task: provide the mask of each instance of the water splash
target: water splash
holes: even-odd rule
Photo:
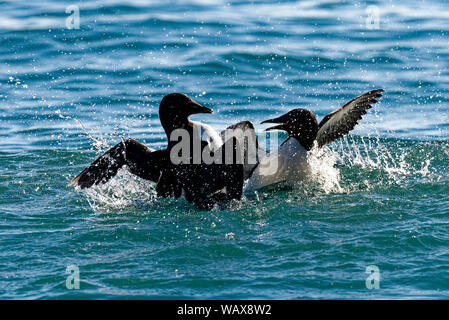
[[[346,193],[378,190],[392,186],[406,187],[416,182],[439,182],[443,179],[447,180],[447,167],[443,158],[447,158],[448,144],[444,142],[440,143],[428,142],[419,143],[393,139],[382,139],[378,137],[363,137],[350,135],[323,148],[314,148],[308,155],[307,159],[310,169],[310,173],[304,181],[291,181],[268,187],[252,195],[247,195],[241,200],[218,205],[214,210],[221,210],[225,209],[235,211],[254,206],[254,200],[257,205],[262,205],[268,199],[286,196],[276,193],[287,190],[293,191],[286,200],[301,198],[305,199],[314,196],[324,196],[335,193]],[[125,211],[134,208],[149,210],[153,205],[164,206],[164,200],[157,197],[154,183],[143,180],[133,175],[125,167],[120,169],[117,175],[106,184],[93,187],[83,191],[91,207],[97,212]],[[176,200],[176,206],[182,211],[187,209],[189,205],[183,200]]]
[[[63,115],[61,111],[59,109],[54,112],[61,118],[67,120],[71,120],[75,121],[86,135],[88,137],[92,140],[93,144],[93,147],[99,151],[105,151],[110,147],[107,141],[100,132],[99,134],[99,138],[94,137],[91,133],[86,127],[83,123],[82,121],[75,117],[71,117],[69,116]]]
[[[116,176],[105,184],[95,186],[85,189],[82,191],[93,210],[97,212],[106,212],[128,210],[132,208],[140,208],[144,209],[155,201],[157,197],[155,187],[152,183],[139,178],[133,174],[129,173],[126,167],[119,170]]]
[[[332,192],[337,192],[339,193],[344,191],[340,184],[340,171],[335,165],[337,161],[337,157],[335,153],[330,152],[326,149],[322,149],[314,148],[308,155],[308,160],[310,168],[310,177],[313,182],[318,185],[321,190],[328,194]]]
[[[336,162],[336,166],[342,170],[342,178],[347,192],[365,190],[365,189],[372,190],[378,187],[384,187],[390,185],[405,186],[412,183],[418,179],[423,182],[437,182],[447,177],[441,167],[444,162],[439,161],[434,155],[435,153],[442,155],[447,147],[447,143],[440,144],[432,142],[411,141],[392,139],[382,139],[378,137],[369,137],[347,136],[330,146],[329,151],[335,156]]]

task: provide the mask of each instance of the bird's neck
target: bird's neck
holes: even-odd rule
[[[161,118],[161,123],[164,130],[169,140],[170,136],[173,132],[174,131],[178,129],[183,129],[188,130],[191,126],[191,122],[185,117],[174,116],[172,117],[164,117],[163,121]]]
[[[308,151],[310,151],[312,148],[313,147],[316,134],[314,135],[309,134],[295,135],[290,134],[289,136],[289,140],[291,138],[295,139]]]
[[[188,136],[185,137],[190,139],[191,141],[194,133],[193,127],[193,123],[188,120],[189,119],[185,119],[182,121],[171,122],[168,124],[162,125],[166,134],[168,142],[168,148],[169,148],[178,143],[180,138],[180,134],[183,138],[184,137],[183,133],[175,132],[177,130],[184,130],[187,132]]]

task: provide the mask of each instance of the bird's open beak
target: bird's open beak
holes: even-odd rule
[[[266,129],[265,130],[265,131],[274,130],[285,130],[285,124],[283,123],[283,119],[280,119],[283,117],[278,117],[280,118],[277,118],[266,120],[262,122],[261,123],[261,124],[270,123],[280,123],[277,125],[273,126]]]
[[[196,114],[203,113],[212,114],[213,112],[213,110],[209,108],[205,107],[193,100],[191,100],[191,102],[189,105],[189,110],[191,114]]]

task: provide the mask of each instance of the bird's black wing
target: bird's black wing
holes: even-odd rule
[[[257,136],[253,124],[249,121],[243,121],[227,127],[227,128],[219,134],[224,142],[228,140],[232,137],[236,138],[240,147],[240,151],[242,152],[242,156],[244,168],[244,179],[248,179],[251,175],[257,165],[258,165],[260,157],[265,154],[265,150],[259,147]]]
[[[156,182],[158,181],[162,170],[166,166],[168,159],[166,150],[155,150],[147,147],[133,139],[127,139],[111,148],[80,173],[70,182],[68,186],[79,186],[82,188],[87,188],[101,183],[105,183],[117,174],[118,170],[126,164],[130,172],[142,178]]]
[[[377,102],[376,98],[378,98],[382,96],[383,89],[377,89],[363,94],[351,100],[341,107],[327,115],[323,119],[320,123],[316,138],[319,148],[341,137],[350,132],[366,112],[367,109],[371,108],[373,104]]]
[[[215,159],[220,159],[219,163],[213,162],[204,162],[203,160],[201,164],[178,164],[175,169],[178,183],[182,185],[185,197],[188,201],[193,203],[197,208],[206,209],[211,209],[216,202],[223,200],[240,199],[242,195],[244,177],[243,166],[237,138],[231,136],[218,150],[212,151],[207,144],[204,147],[203,152],[213,152]]]

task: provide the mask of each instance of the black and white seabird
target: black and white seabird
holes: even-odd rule
[[[160,103],[159,112],[160,121],[167,137],[168,145],[165,150],[157,150],[149,148],[131,138],[125,140],[112,147],[74,178],[69,184],[82,188],[86,188],[106,182],[116,175],[120,168],[126,166],[131,173],[143,178],[157,183],[156,189],[158,196],[165,197],[171,196],[179,197],[183,194],[188,201],[193,203],[198,208],[209,209],[219,200],[241,199],[244,176],[244,165],[237,160],[237,139],[233,137],[224,143],[223,138],[208,126],[197,122],[190,121],[188,117],[194,114],[205,113],[212,114],[212,110],[199,104],[184,94],[178,93],[172,93],[164,97]],[[184,129],[189,135],[190,139],[189,162],[174,164],[169,154],[178,142],[170,140],[172,133],[178,129]],[[206,163],[201,159],[199,163],[192,160],[195,152],[193,144],[194,139],[199,139],[201,147],[200,153],[206,148],[213,154],[222,155],[223,160],[230,149],[235,160],[231,163],[211,164]],[[204,130],[209,137],[206,141],[201,139],[199,130]],[[228,143],[233,145],[229,148],[225,148]]]
[[[256,190],[276,183],[288,181],[302,181],[308,173],[310,169],[307,159],[307,153],[314,147],[315,143],[320,148],[345,135],[351,131],[366,112],[373,104],[377,102],[376,98],[381,97],[384,90],[378,89],[363,94],[351,100],[336,110],[325,116],[322,121],[318,124],[315,116],[310,110],[299,108],[291,111],[277,118],[263,121],[262,123],[276,123],[278,125],[267,128],[266,130],[285,130],[288,134],[287,140],[283,142],[279,148],[269,153],[261,159],[250,178],[245,190]]]

